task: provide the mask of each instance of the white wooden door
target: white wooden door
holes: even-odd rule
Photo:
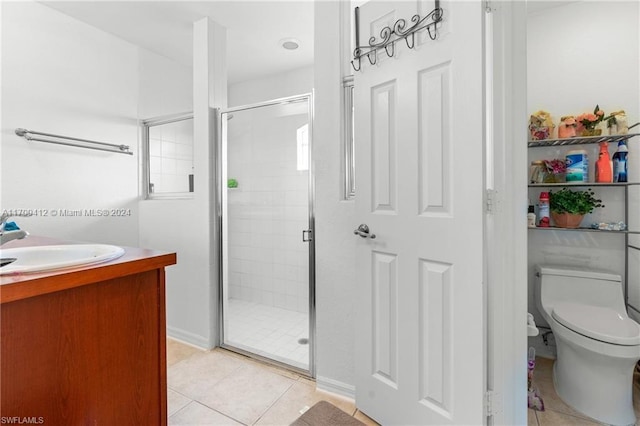
[[[416,38],[415,49],[409,49],[403,40],[395,44],[395,56],[391,59],[381,49],[375,66],[363,58],[361,71],[354,73],[355,99],[356,207],[360,224],[367,224],[376,239],[358,237],[357,263],[359,274],[356,327],[356,403],[361,410],[384,425],[406,425],[483,424],[484,378],[485,365],[483,299],[483,13],[481,1],[443,1],[444,19],[434,42],[424,30]],[[416,12],[423,16],[433,9],[434,1],[370,1],[360,8],[360,41],[364,45],[372,35],[380,39],[380,30],[402,18],[408,21]]]

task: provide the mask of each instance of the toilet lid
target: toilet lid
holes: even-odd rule
[[[570,329],[578,333],[597,340],[614,344],[627,346],[640,345],[640,325],[625,315],[623,315],[609,308],[564,302],[554,305],[552,316],[560,323]]]

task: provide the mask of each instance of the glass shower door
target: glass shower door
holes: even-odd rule
[[[278,362],[309,373],[312,337],[310,292],[313,287],[313,243],[311,239],[313,221],[311,197],[310,146],[310,98],[306,95],[299,97],[229,110],[221,114],[222,130],[222,262],[222,342],[224,347]]]

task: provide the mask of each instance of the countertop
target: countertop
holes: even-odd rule
[[[159,269],[176,263],[176,254],[157,250],[128,247],[123,247],[125,251],[124,255],[114,260],[92,265],[84,265],[73,268],[35,273],[26,273],[0,276],[0,304],[7,303],[40,295],[72,288],[142,272]],[[21,240],[15,240],[5,244],[2,248],[13,248],[35,246],[67,244],[83,244],[87,242],[69,241],[63,241],[45,237],[29,236]]]

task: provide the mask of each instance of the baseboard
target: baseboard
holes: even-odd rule
[[[348,384],[332,379],[324,377],[318,376],[316,379],[316,387],[321,390],[329,392],[346,397],[351,399],[355,399],[355,386]]]
[[[182,343],[184,343],[202,350],[209,350],[213,348],[207,339],[203,337],[186,331],[175,327],[167,326],[167,336]]]

